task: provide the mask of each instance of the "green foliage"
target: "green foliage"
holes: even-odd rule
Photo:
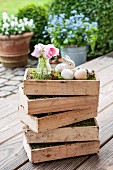
[[[94,54],[93,56],[99,56],[109,52],[113,50],[113,0],[61,0],[53,0],[49,8],[49,13],[53,15],[54,15],[58,14],[67,12],[66,13],[69,18],[70,14],[70,11],[75,9],[76,10],[80,13],[84,13],[83,14],[91,19],[91,21],[95,21],[98,22],[99,25],[98,30],[99,28],[97,43],[96,42],[95,55]],[[92,56],[92,55],[91,51],[89,55],[90,56]]]
[[[39,79],[48,80],[63,80],[63,78],[60,73],[59,73],[54,70],[51,71],[51,74],[47,75],[43,75],[45,76],[43,77],[39,74],[38,74],[36,69],[35,68],[33,69],[29,69],[28,79],[41,80]]]
[[[17,15],[20,19],[21,18],[27,17],[29,19],[33,19],[35,26],[34,30],[33,28],[34,36],[32,38],[30,44],[30,48],[32,52],[34,48],[34,45],[39,44],[37,43],[42,43],[46,44],[50,43],[50,41],[49,36],[48,36],[44,38],[42,33],[44,29],[45,25],[47,25],[47,9],[43,7],[39,6],[38,6],[31,4],[32,5],[28,5],[19,10]]]

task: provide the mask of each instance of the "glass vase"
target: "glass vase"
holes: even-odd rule
[[[42,57],[41,57],[38,59],[37,72],[40,76],[39,77],[43,79],[45,75],[46,76],[48,75],[51,74],[51,66],[49,62],[49,59]]]

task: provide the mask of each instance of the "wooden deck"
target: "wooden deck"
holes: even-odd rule
[[[54,161],[41,163],[39,164],[33,164],[28,161],[28,158],[24,150],[22,142],[22,130],[21,123],[18,118],[18,104],[19,102],[18,95],[14,95],[10,96],[5,99],[0,99],[0,155],[0,170],[10,170],[14,169],[25,170],[61,170],[113,170],[113,58],[108,56],[104,56],[91,61],[86,63],[87,64],[82,65],[82,67],[94,69],[98,76],[101,82],[100,87],[101,85],[100,95],[99,108],[99,112],[97,120],[99,124],[100,128],[100,139],[101,145],[99,154],[92,155],[72,158]]]

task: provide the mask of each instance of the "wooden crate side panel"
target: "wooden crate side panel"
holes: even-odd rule
[[[47,161],[60,159],[72,157],[86,155],[91,154],[98,153],[100,144],[99,141],[93,141],[91,142],[77,142],[72,144],[68,144],[57,146],[49,147],[45,148],[37,149],[32,150],[32,154],[31,157],[33,158],[31,158],[34,163],[42,162]]]
[[[59,142],[63,142],[80,141],[90,141],[99,140],[99,132],[98,127],[94,126],[90,126],[86,127],[68,127],[55,129],[47,132],[42,133],[38,133],[38,134],[34,132],[27,128],[26,131],[24,130],[25,135],[27,139],[27,142],[30,143],[44,143]]]
[[[88,108],[90,109],[76,110],[72,111],[64,112],[57,114],[55,114],[41,118],[40,118],[38,122],[39,124],[39,132],[44,132],[52,129],[56,129],[56,128],[65,126],[71,124],[85,120],[96,117],[97,113],[95,108]]]
[[[24,108],[28,113],[28,104],[29,100],[27,96],[25,94],[24,96],[23,90],[20,86],[19,89],[19,96],[20,102],[19,100],[20,105],[24,107]]]
[[[28,157],[31,162],[33,162],[32,159],[32,150],[29,144],[28,143],[26,138],[24,134],[23,135],[23,145]]]
[[[24,79],[24,94],[29,95],[99,95],[99,90],[100,84],[99,80],[67,80],[37,80],[39,81],[32,80],[28,80]],[[27,75],[25,72],[25,76]]]
[[[98,107],[98,97],[96,96],[77,96],[73,97],[63,97],[53,98],[34,100],[29,100],[28,107],[28,114],[38,114],[52,112],[56,112],[72,110],[81,109],[86,109],[91,107],[96,108]]]
[[[25,123],[25,124],[29,126],[29,128],[35,132],[40,133],[38,132],[43,132],[61,127],[78,122],[95,117],[97,114],[95,110],[95,108],[86,109],[82,110],[78,110],[65,112],[60,113],[51,115],[50,116],[46,116],[41,118],[38,118],[34,116],[27,115],[26,111],[20,106],[19,109],[19,116],[21,121]]]
[[[38,119],[36,117],[30,116],[28,115],[24,109],[20,106],[19,107],[19,118],[24,124],[28,125],[30,129],[38,133]]]

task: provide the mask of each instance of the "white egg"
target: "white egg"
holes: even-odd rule
[[[87,78],[87,71],[84,69],[78,69],[75,73],[74,75],[75,79],[80,80],[86,80]]]
[[[61,72],[61,76],[65,79],[68,80],[72,80],[74,77],[73,71],[72,71],[69,69],[65,69]]]

